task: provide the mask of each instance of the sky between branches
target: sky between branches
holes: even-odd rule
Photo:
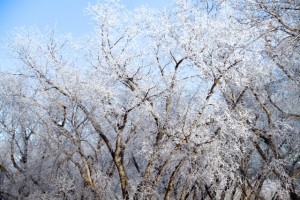
[[[43,31],[47,27],[55,27],[60,34],[70,33],[75,37],[80,37],[92,31],[93,27],[90,22],[89,16],[85,14],[84,10],[88,5],[97,3],[97,0],[0,0],[0,71],[13,68],[13,64],[7,54],[7,50],[1,45],[9,38],[9,34],[17,28],[35,26]],[[166,7],[170,4],[170,0],[123,0],[122,2],[129,10],[143,5],[159,9]]]

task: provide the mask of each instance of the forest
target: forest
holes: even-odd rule
[[[107,199],[192,200],[300,200],[300,0],[174,0],[172,8],[156,9],[145,7],[129,10],[119,0],[105,0],[85,8],[95,29],[82,38],[75,38],[68,34],[58,34],[55,28],[42,31],[33,27],[17,29],[5,44],[16,64],[15,72],[0,72],[0,200]]]

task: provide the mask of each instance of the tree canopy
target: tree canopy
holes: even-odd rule
[[[298,0],[175,0],[173,8],[158,10],[142,7],[133,11],[128,10],[118,1],[102,1],[85,9],[90,16],[96,29],[85,38],[75,39],[68,35],[58,35],[55,30],[41,31],[35,28],[19,29],[7,44],[12,53],[12,57],[18,61],[19,67],[15,73],[0,73],[0,199],[203,199],[288,199],[295,200],[300,198],[300,107],[299,100],[300,90],[299,49],[300,33],[300,4]]]

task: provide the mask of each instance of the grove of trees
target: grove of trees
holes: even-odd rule
[[[36,28],[19,29],[6,44],[19,69],[12,73],[0,73],[0,199],[150,199],[194,199],[293,200],[300,199],[300,0],[175,0],[172,8],[158,10],[142,7],[133,11],[127,10],[118,0],[100,2],[85,9],[94,23],[94,32],[80,39],[73,38],[69,35],[60,35],[54,30],[41,31]]]

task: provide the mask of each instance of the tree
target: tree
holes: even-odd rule
[[[294,15],[287,19],[272,11],[276,7],[262,2],[244,1],[245,10],[239,10],[234,1],[196,1],[174,1],[174,11],[160,11],[143,8],[130,12],[117,2],[109,1],[90,6],[87,10],[95,23],[95,33],[82,43],[67,36],[57,36],[55,29],[42,34],[37,29],[19,30],[8,46],[24,68],[14,74],[2,74],[0,100],[0,129],[6,150],[1,154],[0,177],[0,194],[7,199],[25,198],[64,199],[261,199],[297,199],[299,195],[299,94],[298,76],[294,72],[299,63],[297,59],[298,38]],[[292,39],[281,33],[282,29],[271,30],[268,19],[294,34]],[[287,47],[280,50],[277,43],[282,45]],[[292,6],[297,10],[297,4],[286,4]],[[256,10],[252,7],[258,6],[261,10]],[[267,20],[262,13],[268,13]]]

